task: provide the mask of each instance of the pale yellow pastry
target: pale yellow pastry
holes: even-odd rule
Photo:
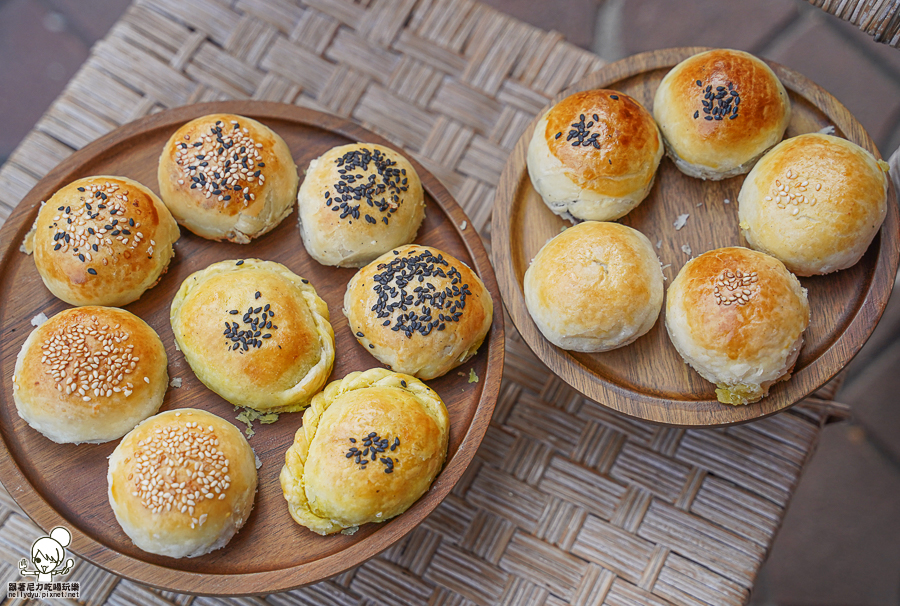
[[[297,169],[287,144],[277,133],[256,120],[232,114],[212,114],[190,121],[177,130],[164,146],[158,166],[158,179],[161,197],[179,223],[194,233],[208,239],[247,243],[273,229],[292,212],[299,180]]]
[[[209,388],[231,403],[264,411],[297,411],[307,406],[310,399],[326,383],[334,361],[334,335],[327,306],[310,283],[279,263],[254,259],[221,261],[193,274],[184,281],[172,302],[170,319],[176,342],[197,377]]]
[[[176,558],[200,556],[225,546],[247,521],[253,507],[257,485],[256,457],[240,430],[224,419],[202,410],[186,408],[167,411],[147,419],[126,435],[110,456],[107,480],[109,501],[118,523],[138,548],[151,553]]]
[[[585,352],[607,351],[629,344],[650,330],[656,322],[662,306],[664,285],[660,262],[650,241],[640,232],[624,225],[608,222],[585,222],[569,228],[546,243],[537,254],[525,274],[523,287],[527,309],[542,334],[553,344],[563,349]]]
[[[805,134],[785,140],[764,156],[749,174],[743,184],[738,198],[741,233],[752,247],[778,258],[794,273],[801,276],[824,274],[854,266],[867,250],[886,216],[888,183],[887,164],[876,160],[872,154],[848,140],[822,134]]]
[[[564,99],[546,111],[537,124],[527,152],[527,167],[534,188],[554,213],[586,220],[607,221],[621,217],[637,206],[650,192],[663,152],[662,138],[651,114],[633,98],[621,92],[601,89],[578,92]]]
[[[33,228],[25,243],[26,250],[33,250],[36,267],[44,283],[53,295],[72,305],[123,306],[136,300],[148,289],[155,285],[166,270],[174,254],[173,244],[180,237],[179,228],[167,208],[155,194],[140,183],[124,177],[94,176],[77,180],[56,192],[41,208]]]
[[[328,385],[324,391],[315,396],[289,449],[280,476],[281,485],[291,515],[297,523],[321,535],[344,531],[351,532],[363,524],[388,520],[404,512],[426,492],[443,466],[447,453],[450,421],[446,407],[436,392],[414,377],[381,369],[373,369],[363,372],[354,372]]]
[[[737,405],[750,404],[763,398],[775,382],[789,378],[803,343],[803,334],[809,323],[810,316],[806,290],[781,262],[766,254],[740,247],[715,249],[696,257],[683,266],[667,291],[666,328],[676,350],[703,378],[715,384],[718,400],[723,403]]]
[[[697,54],[676,65],[662,80],[655,95],[653,114],[664,138],[667,153],[681,171],[690,176],[704,179],[719,180],[748,172],[760,156],[781,140],[790,121],[791,109],[789,97],[778,77],[766,63],[746,52],[726,49],[717,49]]]
[[[140,318],[123,309],[90,306],[63,310],[33,330],[18,353],[13,381],[13,396],[18,414],[35,430],[57,443],[100,443],[120,438],[146,418],[156,413],[162,403],[168,384],[166,352],[157,333]]]
[[[405,157],[393,149],[370,143],[354,143],[333,148],[310,162],[298,194],[298,215],[303,243],[311,256],[324,266],[359,267],[396,247],[413,242],[425,215],[424,191],[416,171]]]
[[[432,247],[407,244],[384,254],[362,269],[350,280],[345,294],[343,311],[356,338],[375,358],[395,371],[405,373],[427,380],[441,376],[473,357],[484,340],[492,322],[493,304],[490,294],[478,276],[466,265],[450,255]]]

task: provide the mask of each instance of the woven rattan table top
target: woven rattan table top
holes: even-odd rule
[[[900,0],[807,0],[812,4],[853,24],[875,38],[876,41],[887,44],[896,48],[900,48]]]
[[[80,582],[83,604],[372,604],[388,602],[439,605],[497,604],[724,605],[745,603],[827,415],[826,407],[804,404],[756,423],[727,429],[687,430],[660,427],[619,417],[574,392],[539,363],[515,333],[508,339],[505,378],[493,421],[475,461],[449,497],[421,526],[380,556],[331,580],[284,594],[228,600],[156,592],[79,561],[66,580]],[[486,239],[495,187],[507,156],[524,127],[552,95],[603,64],[600,59],[563,41],[561,34],[542,31],[468,0],[136,0],[0,171],[0,218],[4,218],[38,179],[75,150],[125,122],[162,109],[202,101],[251,98],[299,104],[352,118],[410,151],[449,188]],[[0,489],[0,582],[19,581],[17,563],[40,533]]]

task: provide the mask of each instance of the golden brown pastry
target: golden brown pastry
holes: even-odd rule
[[[190,121],[175,132],[163,148],[158,169],[158,178],[161,197],[179,223],[194,233],[208,239],[247,243],[275,228],[292,210],[299,180],[297,169],[288,146],[278,134],[256,120],[232,114],[212,114]]]
[[[719,180],[748,172],[759,157],[781,140],[790,120],[791,108],[786,90],[773,71],[762,61],[747,52],[725,49],[717,49],[697,54],[676,65],[662,80],[655,95],[653,114],[664,137],[667,153],[681,171],[690,176],[704,179]]]
[[[321,535],[347,530],[353,532],[364,523],[385,521],[404,512],[426,492],[443,465],[447,454],[450,421],[445,405],[435,392],[413,377],[379,368],[351,373],[342,379],[331,383],[314,398],[286,455],[286,461],[280,475],[281,486],[291,514],[296,522]]]
[[[334,335],[327,306],[309,282],[278,263],[253,259],[221,261],[193,274],[184,281],[172,303],[170,319],[176,342],[197,377],[209,388],[231,403],[264,411],[297,411],[307,406],[310,399],[326,382],[334,362]]]
[[[793,272],[801,276],[825,274],[852,266],[859,261],[878,231],[886,215],[888,179],[886,163],[877,161],[872,154],[853,143],[837,137],[820,134],[805,134],[785,140],[764,156],[745,179],[738,198],[741,232],[751,247],[777,257]]]
[[[123,306],[138,299],[145,291],[155,285],[166,270],[174,254],[173,245],[180,235],[177,224],[165,206],[153,192],[139,183],[125,177],[95,176],[77,180],[56,192],[40,210],[33,229],[26,242],[26,250],[33,248],[35,265],[45,285],[55,296],[72,305]]]
[[[360,267],[396,247],[413,242],[424,217],[424,192],[418,175],[407,159],[395,150],[370,143],[354,143],[333,148],[310,163],[298,195],[298,214],[303,242],[310,255],[325,266]]]
[[[478,276],[465,264],[448,254],[428,246],[406,245],[384,254],[362,269],[350,281],[345,294],[343,311],[356,338],[375,358],[397,372],[402,372],[426,380],[441,376],[474,356],[491,326],[493,307],[491,296]]]
[[[23,345],[17,358],[13,384],[13,395],[18,414],[34,429],[56,443],[100,443],[120,438],[146,418],[156,413],[163,401],[168,383],[166,353],[158,334],[140,318],[122,309],[89,306],[64,310],[33,330]]]
[[[656,322],[662,306],[664,285],[660,262],[650,241],[639,231],[617,223],[588,221],[567,229],[546,243],[537,254],[525,274],[523,287],[526,306],[537,327],[550,342],[563,349],[585,352],[607,351],[629,344],[650,330]]]
[[[662,139],[652,116],[632,97],[617,91],[600,89],[576,93],[564,99],[549,109],[536,125],[527,153],[527,167],[534,188],[554,213],[586,220],[608,221],[625,215],[640,203],[650,191],[663,153]]]
[[[108,491],[109,501],[118,522],[137,547],[147,552],[176,558],[200,556],[225,546],[247,520],[253,507],[257,485],[255,455],[241,432],[233,425],[217,416],[202,410],[188,408],[167,411],[147,419],[126,435],[109,458]]]
[[[788,379],[799,354],[810,316],[806,290],[781,262],[766,254],[740,247],[729,247],[707,252],[689,261],[680,271],[668,290],[666,309],[666,328],[676,350],[703,378],[716,384],[719,402],[735,405],[751,404],[764,397],[774,382]]]

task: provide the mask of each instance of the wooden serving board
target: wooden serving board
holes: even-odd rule
[[[767,416],[798,402],[833,378],[856,354],[873,331],[889,299],[898,265],[898,207],[893,184],[889,189],[887,218],[862,260],[853,267],[830,275],[800,279],[809,294],[811,321],[791,380],[774,385],[768,397],[749,406],[734,407],[717,402],[713,384],[704,380],[683,361],[670,342],[664,326],[664,307],[654,328],[631,345],[608,352],[589,354],[562,350],[546,341],[534,324],[525,306],[522,283],[528,265],[542,246],[570,223],[551,213],[532,186],[526,167],[526,151],[538,118],[534,119],[520,138],[503,171],[497,191],[492,222],[493,252],[495,266],[507,309],[517,329],[537,356],[567,383],[596,402],[629,416],[663,424],[692,427],[729,425]],[[745,176],[714,182],[687,177],[666,157],[662,161],[649,197],[619,222],[642,231],[658,248],[668,286],[688,259],[716,248],[747,244],[740,236],[737,215],[737,197]],[[788,91],[793,108],[786,138],[833,126],[837,134],[880,156],[869,136],[855,118],[834,97],[798,73],[769,62]],[[599,88],[615,89],[632,96],[652,112],[653,100],[659,82],[674,65],[706,48],[684,48],[655,51],[632,56],[591,74],[553,99],[553,104],[575,92]],[[673,222],[685,212],[690,215],[684,227],[677,232]]]
[[[282,591],[332,576],[360,563],[391,545],[414,527],[441,502],[466,469],[485,434],[499,390],[504,352],[503,319],[496,279],[477,232],[460,228],[468,219],[439,181],[406,153],[421,178],[426,193],[426,218],[415,241],[449,252],[475,269],[495,300],[495,314],[491,332],[475,358],[441,378],[427,382],[444,399],[452,419],[448,462],[430,490],[410,510],[389,522],[362,526],[356,534],[321,537],[297,525],[290,516],[278,481],[285,453],[301,423],[301,413],[284,414],[274,425],[258,425],[250,443],[262,462],[254,511],[244,527],[225,548],[195,559],[175,559],[148,554],[136,548],[118,525],[107,500],[107,459],[119,441],[98,445],[56,445],[26,425],[17,414],[12,397],[11,380],[17,354],[32,328],[29,321],[41,311],[50,317],[68,306],[46,290],[31,259],[18,249],[34,220],[40,203],[70,181],[94,174],[122,175],[136,180],[157,191],[157,162],[166,140],[183,122],[206,114],[223,112],[249,116],[269,126],[285,139],[302,174],[310,161],[334,146],[363,141],[394,147],[384,139],[344,119],[289,105],[248,101],[199,104],[159,113],[128,124],[77,152],[47,175],[23,200],[0,231],[0,381],[0,480],[27,514],[46,531],[60,524],[73,531],[72,551],[109,571],[152,586],[183,592],[226,595],[253,594]],[[170,378],[182,378],[181,388],[169,388],[161,410],[188,407],[203,408],[243,428],[233,407],[201,384],[176,348],[169,322],[170,302],[185,277],[216,261],[252,257],[277,261],[309,280],[328,304],[336,339],[336,358],[331,380],[380,365],[353,337],[341,309],[344,291],[355,270],[324,267],[310,258],[302,245],[295,211],[276,229],[248,245],[210,242],[183,230],[174,259],[162,281],[127,309],[147,321],[159,334],[167,349]],[[468,383],[470,368],[480,377],[478,383]]]

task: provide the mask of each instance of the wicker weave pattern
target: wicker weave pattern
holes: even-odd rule
[[[389,602],[449,606],[503,604],[653,605],[738,604],[745,602],[825,418],[822,408],[803,406],[756,423],[726,430],[689,431],[659,427],[616,416],[564,386],[514,334],[508,342],[505,378],[492,425],[477,458],[445,503],[416,530],[378,557],[331,580],[285,594],[227,600],[162,593],[125,581],[80,560],[67,581],[80,581],[85,604],[220,605],[371,604]],[[0,213],[4,218],[38,179],[72,152],[128,120],[169,107],[208,100],[251,98],[299,104],[351,117],[410,151],[445,183],[485,237],[495,187],[507,155],[527,123],[554,94],[603,64],[598,58],[561,40],[561,35],[532,28],[470,0],[235,0],[137,0],[108,36],[96,46],[86,64],[0,172]],[[16,566],[39,532],[0,489],[0,581],[18,580]]]
[[[808,0],[811,4],[854,24],[873,37],[878,41],[900,49],[900,0]]]

